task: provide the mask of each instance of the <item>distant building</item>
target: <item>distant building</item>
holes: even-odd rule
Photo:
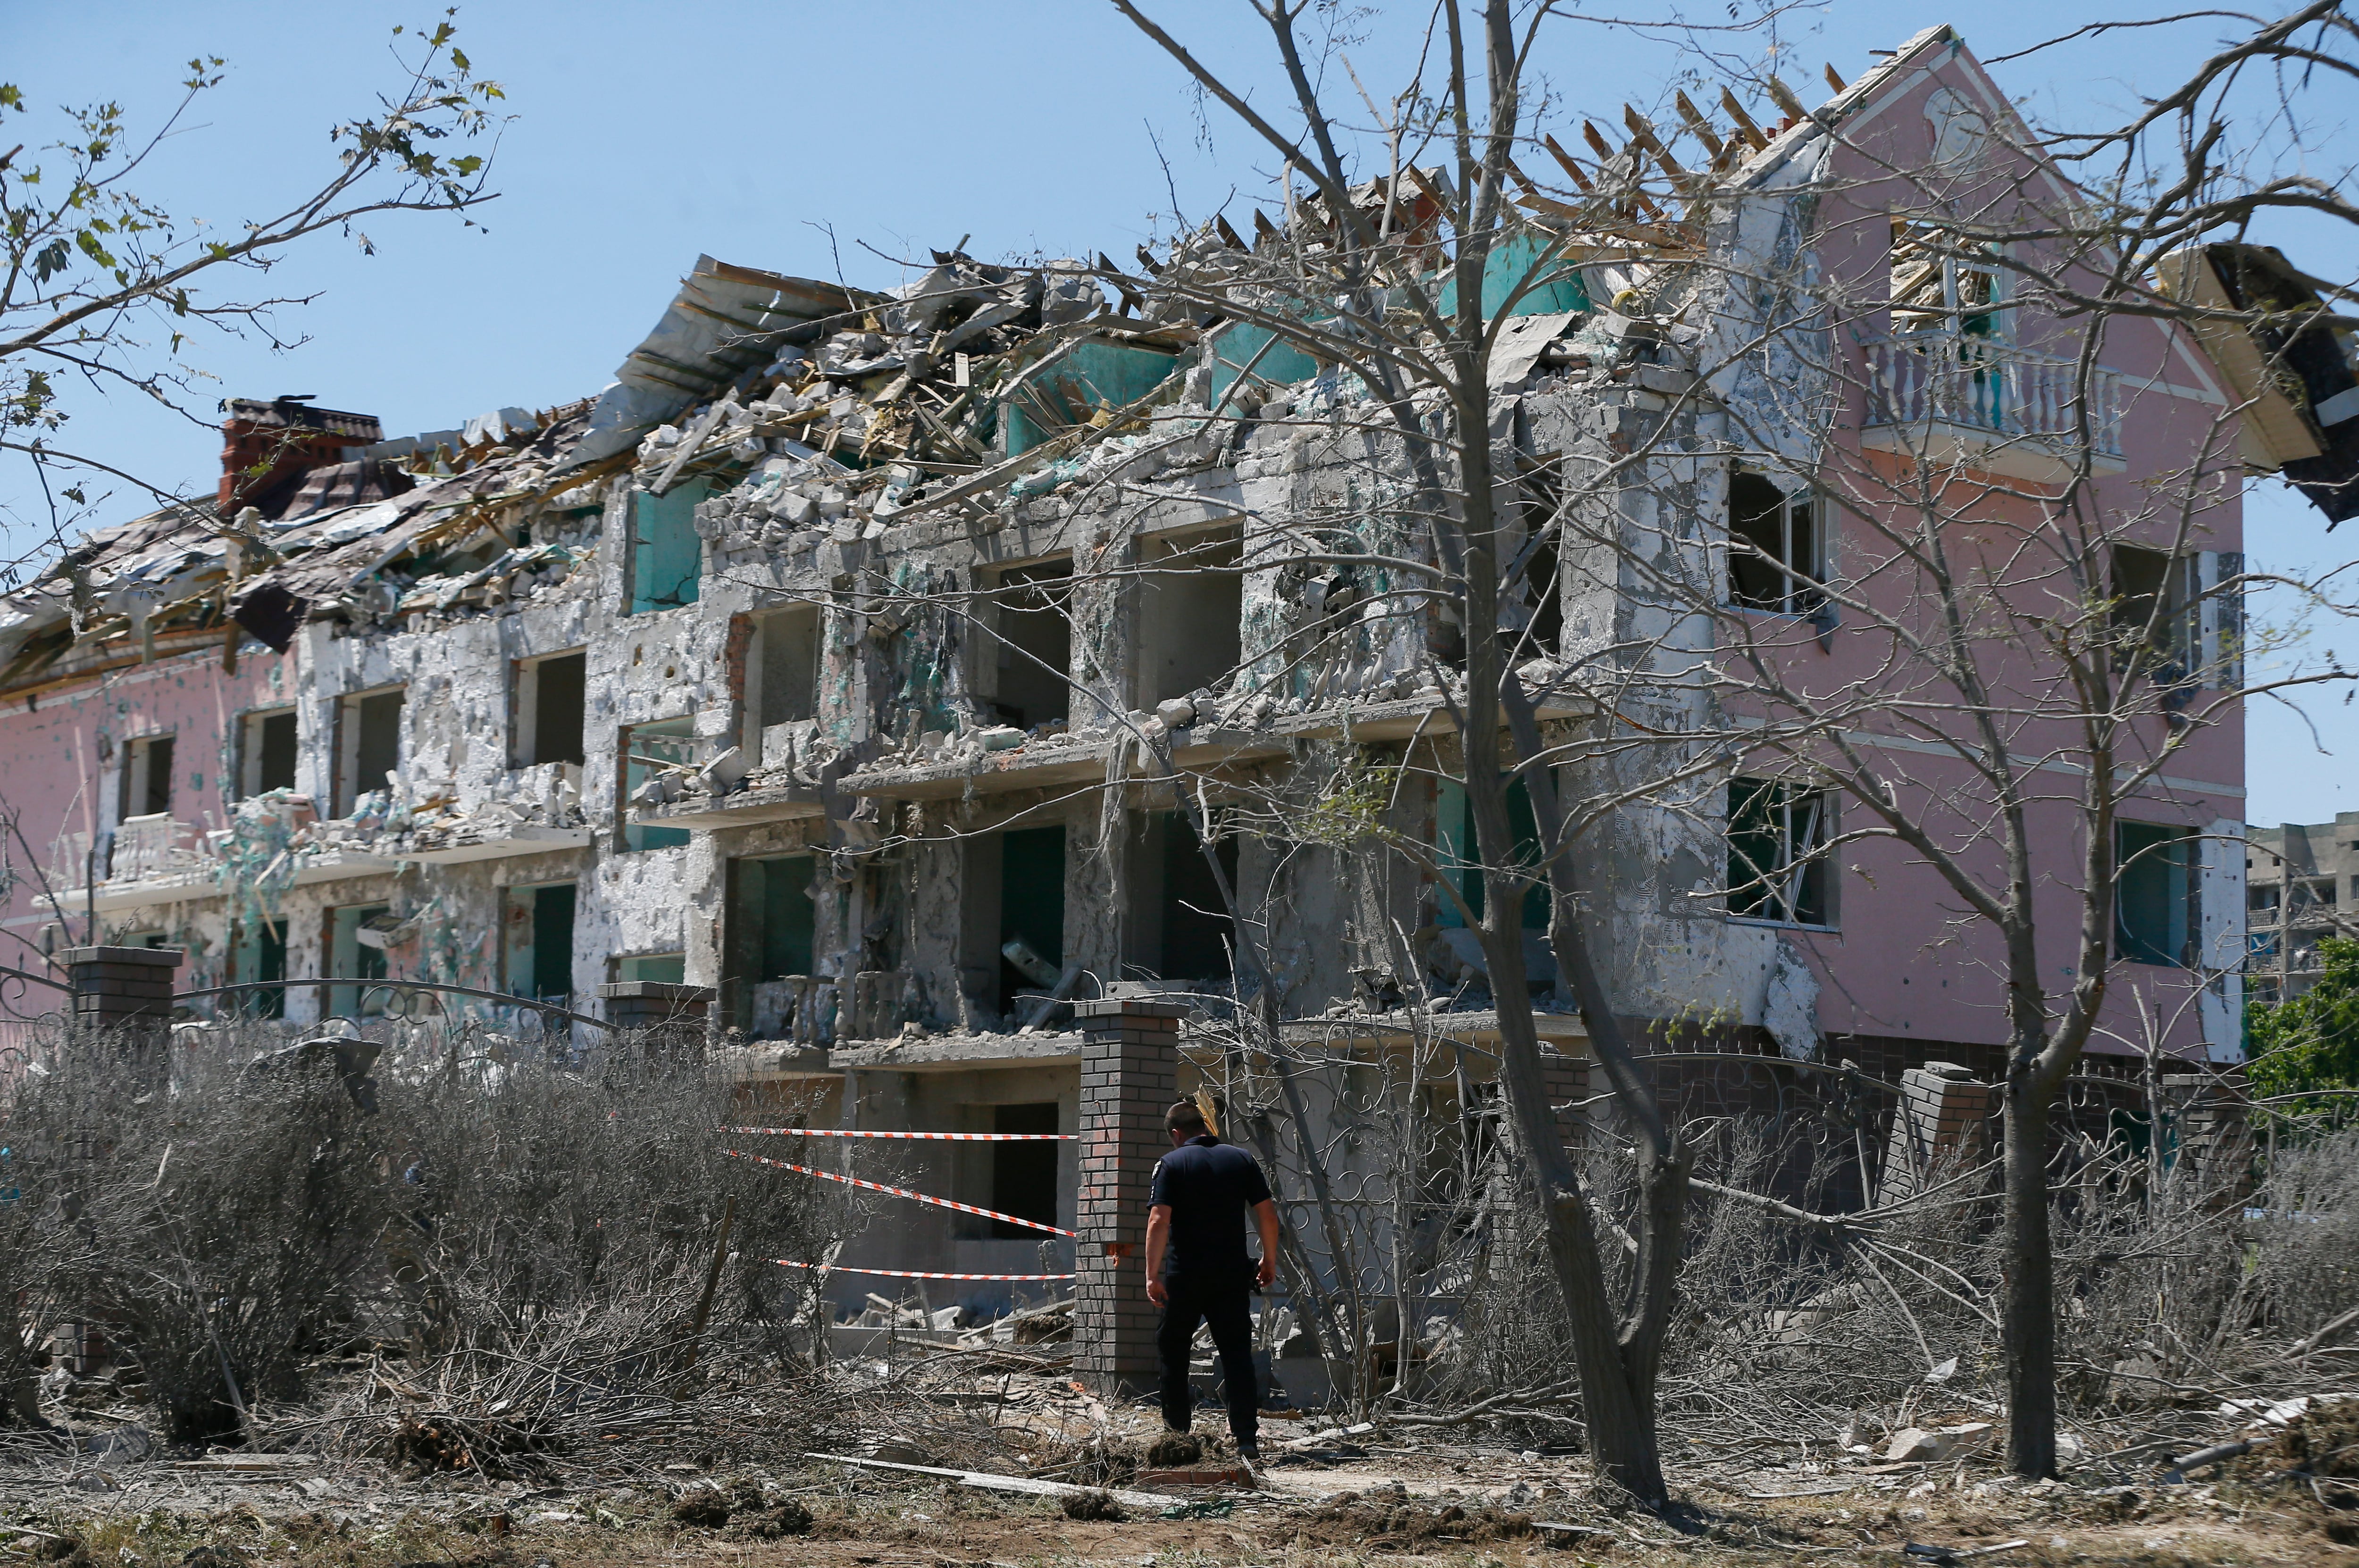
[[[2321,967],[2319,944],[2327,936],[2359,934],[2359,812],[2341,812],[2332,823],[2247,828],[2248,948],[2245,994],[2254,1000],[2273,1001],[2299,994],[2318,979]]]

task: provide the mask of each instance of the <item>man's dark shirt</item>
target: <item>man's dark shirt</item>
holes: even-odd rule
[[[1167,1281],[1183,1277],[1199,1282],[1233,1279],[1243,1284],[1252,1278],[1252,1266],[1245,1249],[1245,1218],[1250,1208],[1271,1198],[1270,1189],[1256,1162],[1242,1150],[1205,1134],[1174,1149],[1158,1162],[1153,1176],[1150,1204],[1171,1208],[1170,1230],[1163,1272]]]

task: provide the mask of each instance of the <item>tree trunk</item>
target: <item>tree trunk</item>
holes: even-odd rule
[[[2053,1262],[2050,1236],[2050,1206],[2046,1165],[2053,1088],[2035,1065],[2019,1058],[2010,1068],[2004,1112],[2005,1256],[2002,1330],[2009,1389],[2008,1467],[2027,1478],[2047,1478],[2056,1473],[2056,1361]]]

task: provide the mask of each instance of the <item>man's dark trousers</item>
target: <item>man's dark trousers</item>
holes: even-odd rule
[[[1253,1351],[1249,1281],[1244,1279],[1205,1281],[1200,1284],[1183,1275],[1167,1280],[1168,1304],[1164,1307],[1158,1339],[1162,1368],[1161,1404],[1165,1425],[1177,1433],[1190,1430],[1192,1401],[1189,1378],[1191,1344],[1200,1321],[1207,1325],[1220,1358],[1233,1439],[1242,1444],[1257,1441],[1258,1383]]]

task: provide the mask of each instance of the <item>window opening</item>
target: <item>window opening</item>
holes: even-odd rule
[[[618,957],[610,960],[616,981],[685,985],[685,957],[683,953],[672,952]]]
[[[1486,891],[1473,815],[1462,784],[1445,779],[1437,790],[1437,856],[1449,871],[1452,881],[1479,921],[1486,911]],[[1536,882],[1522,897],[1520,929],[1545,931],[1549,924],[1551,897],[1540,868],[1541,849],[1535,814],[1522,780],[1510,782],[1507,798],[1509,820],[1515,841],[1513,864]],[[1437,925],[1455,929],[1465,924],[1455,903],[1444,896],[1436,914]]]
[[[384,979],[388,974],[386,956],[382,943],[364,940],[363,935],[379,936],[389,919],[389,905],[378,903],[333,909],[330,913],[330,977],[363,981]],[[351,1018],[380,1016],[386,1009],[387,992],[360,985],[331,987],[329,1012],[332,1015]]]
[[[633,495],[633,531],[631,557],[631,610],[633,613],[682,606],[698,600],[703,544],[695,528],[694,510],[709,493],[706,481],[683,481],[660,497],[643,491]]]
[[[1190,820],[1181,812],[1144,813],[1133,863],[1136,869],[1127,940],[1129,968],[1155,978],[1189,980],[1226,978],[1232,973],[1234,928]],[[1233,836],[1223,838],[1215,849],[1224,873],[1234,889],[1238,844]]]
[[[626,849],[634,851],[686,846],[691,839],[690,832],[685,828],[639,824],[629,820],[632,795],[643,785],[668,766],[689,764],[693,754],[692,718],[682,718],[625,727],[623,731],[624,775],[620,807],[625,818],[621,835]]]
[[[121,780],[118,811],[119,819],[169,814],[171,804],[174,737],[168,734],[137,739],[127,743]]]
[[[1904,333],[1944,332],[1985,339],[1999,336],[2004,300],[2001,273],[1992,243],[1966,237],[1945,226],[1895,218],[1889,273],[1890,302],[1894,330]]]
[[[1730,479],[1728,567],[1731,605],[1740,608],[1798,615],[1811,614],[1824,600],[1816,584],[1821,571],[1817,507],[1808,492],[1790,498],[1761,474],[1738,470]]]
[[[1065,908],[1065,830],[1062,825],[1008,831],[999,835],[997,1005],[1004,1015],[1012,1010],[1021,990],[1049,989],[1062,973]]]
[[[777,725],[809,721],[816,718],[820,659],[820,616],[817,605],[797,605],[756,617],[745,666],[745,687],[741,696],[747,731],[741,742],[749,755],[764,762],[774,761],[764,732]]]
[[[992,1195],[989,1206],[1001,1213],[1049,1225],[1059,1222],[1059,1143],[1044,1141],[992,1144]],[[1053,1134],[1060,1131],[1059,1107],[1053,1102],[1031,1104],[1005,1104],[993,1107],[993,1131],[1003,1133]],[[989,1222],[989,1238],[1039,1240],[1040,1232],[995,1219]]]
[[[520,663],[517,682],[518,714],[517,762],[524,766],[551,763],[582,764],[586,757],[586,652],[576,651]]]
[[[2137,669],[2157,684],[2172,685],[2189,679],[2198,630],[2196,619],[2195,558],[2134,546],[2114,546],[2112,551],[2112,622],[2115,637],[2115,665],[2122,670]]]
[[[2115,944],[2121,957],[2132,962],[2181,968],[2194,967],[2194,935],[2199,926],[2196,906],[2195,830],[2187,827],[2119,820],[2115,825],[2116,906]]]
[[[1735,916],[1819,927],[1832,924],[1826,865],[1822,852],[1830,836],[1831,802],[1827,795],[1776,780],[1736,778],[1729,785],[1728,828],[1729,909]]]
[[[1070,713],[1071,628],[1069,619],[1071,561],[1060,561],[1001,573],[993,598],[994,634],[980,641],[988,651],[991,707],[1001,722],[1023,729],[1066,721]]]
[[[261,985],[286,979],[286,923],[282,920],[241,925],[234,957],[234,983]],[[258,1019],[277,1019],[285,1017],[286,993],[282,989],[239,993],[235,1007],[242,1015]]]
[[[578,894],[575,883],[570,882],[509,887],[506,892],[506,949],[505,956],[506,989],[512,994],[559,1005],[569,1003],[573,987],[574,933]]]
[[[400,760],[401,722],[405,696],[400,688],[344,697],[342,707],[342,761],[337,816],[349,816],[362,794],[390,788],[389,775],[397,769]]]
[[[1142,676],[1138,700],[1146,707],[1217,685],[1235,670],[1242,653],[1243,584],[1241,535],[1233,529],[1180,540],[1149,542],[1141,586]]]
[[[240,795],[248,797],[274,790],[291,790],[296,786],[299,733],[297,713],[290,709],[245,715],[242,741]]]
[[[784,856],[740,858],[728,862],[726,953],[723,975],[731,1022],[755,1038],[774,1038],[786,1023],[790,999],[780,983],[793,977],[809,977],[814,972],[816,925],[811,892],[817,871],[817,859],[808,853]]]

